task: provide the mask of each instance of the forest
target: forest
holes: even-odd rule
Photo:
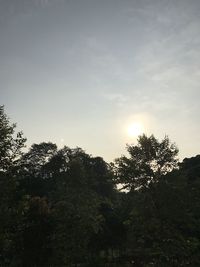
[[[49,142],[44,142],[32,145],[29,150],[25,149],[26,139],[22,132],[16,132],[16,124],[12,124],[5,111],[3,106],[0,106],[0,266],[5,267],[123,267],[134,266],[138,267],[157,266],[161,267],[178,266],[200,266],[200,155],[184,159],[181,163],[178,159],[178,147],[166,136],[160,141],[153,135],[148,136],[144,134],[139,136],[136,144],[127,145],[127,155],[120,156],[113,163],[106,163],[102,157],[94,157],[78,147],[72,148],[65,146],[59,150],[56,144]]]

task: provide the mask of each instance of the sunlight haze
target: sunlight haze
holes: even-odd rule
[[[55,142],[58,146],[81,147],[89,154],[102,156],[106,161],[111,161],[125,153],[126,143],[135,143],[138,135],[144,131],[147,135],[154,134],[159,140],[166,135],[180,148],[180,158],[194,156],[199,153],[200,145],[200,126],[199,121],[200,107],[199,103],[200,93],[199,85],[200,81],[200,1],[196,0],[143,0],[139,1],[121,0],[75,0],[26,0],[0,0],[0,78],[1,82],[0,91],[1,105],[5,105],[5,110],[13,122],[17,123],[19,129],[23,131],[28,140],[27,145],[47,141]]]

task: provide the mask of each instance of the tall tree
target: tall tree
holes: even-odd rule
[[[19,132],[15,133],[16,124],[11,124],[8,117],[5,113],[4,110],[4,106],[0,106],[0,171],[4,171],[9,169],[12,165],[18,159],[21,154],[21,150],[24,146],[26,140],[23,136],[23,132]]]
[[[13,173],[13,167],[15,167],[18,160],[22,153],[22,148],[24,147],[26,139],[23,136],[22,132],[15,133],[16,124],[11,124],[7,115],[5,114],[3,106],[0,106],[0,252],[0,265],[5,266],[10,265],[13,259],[16,255],[15,251],[14,240],[16,236],[16,230],[19,217],[18,204],[16,200],[17,182],[16,173]]]
[[[166,135],[163,140],[160,141],[154,137],[154,135],[149,136],[149,137],[144,134],[139,136],[137,145],[127,145],[127,150],[129,153],[130,157],[123,156],[115,160],[115,170],[117,183],[123,184],[125,188],[134,189],[149,187],[150,184],[158,182],[159,178],[167,173],[173,169],[177,166],[178,159],[177,158],[178,150],[175,144],[170,142],[169,138]]]

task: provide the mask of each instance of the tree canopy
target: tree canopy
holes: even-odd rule
[[[133,266],[140,267],[155,266],[170,267],[200,266],[200,233],[199,229],[200,215],[200,155],[178,162],[178,150],[175,144],[171,142],[167,136],[160,141],[153,136],[139,135],[137,145],[127,145],[128,156],[123,156],[117,159],[113,164],[109,164],[101,157],[94,157],[78,147],[72,148],[65,146],[59,150],[55,143],[45,142],[32,145],[29,150],[22,152],[25,142],[22,132],[15,134],[15,124],[11,124],[2,106],[0,112],[0,266],[7,267],[61,267],[89,267],[93,266],[102,267],[108,266],[112,267]],[[116,188],[120,184],[129,190],[121,191]]]
[[[15,133],[16,124],[10,124],[9,117],[5,114],[4,110],[4,106],[0,106],[0,170],[4,171],[8,169],[13,164],[14,164],[15,160],[18,159],[21,154],[21,150],[24,146],[26,140],[23,136],[23,132],[19,132]]]
[[[178,160],[177,158],[178,150],[175,144],[171,143],[168,137],[166,136],[160,141],[154,137],[154,135],[149,136],[149,137],[144,134],[139,136],[137,145],[127,145],[127,150],[129,154],[129,157],[123,156],[115,160],[115,167],[117,182],[123,184],[125,188],[133,189],[137,189],[143,187],[148,187],[150,184],[158,182],[161,177],[171,171],[177,167]]]

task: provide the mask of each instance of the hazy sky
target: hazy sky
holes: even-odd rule
[[[136,138],[127,136],[126,128],[132,122],[137,121],[143,124],[145,133],[152,134],[161,139],[166,134],[179,146],[181,158],[192,156],[200,153],[200,42],[200,0],[194,0],[13,0],[0,0],[0,104],[4,104],[6,112],[24,133],[28,140],[28,145],[44,141],[56,142],[59,146],[65,144],[71,147],[80,146],[90,154],[101,156],[110,161],[124,153],[126,143],[134,143]]]

